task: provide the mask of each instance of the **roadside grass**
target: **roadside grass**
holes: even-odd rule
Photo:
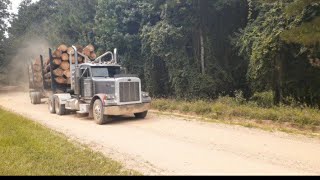
[[[137,172],[129,170],[125,170],[121,164],[103,156],[102,154],[94,152],[88,148],[76,143],[68,141],[67,137],[50,130],[39,124],[33,122],[25,118],[4,110],[0,109],[0,175],[18,176],[22,175],[33,176],[43,175],[47,176],[54,175],[85,176],[126,175],[139,175]]]
[[[279,106],[281,107],[272,106],[262,107],[256,103],[251,101],[247,102],[240,102],[235,98],[226,97],[222,97],[214,101],[205,101],[201,100],[195,101],[185,101],[169,99],[154,99],[152,103],[152,108],[161,111],[174,112],[183,114],[200,116],[200,117],[213,120],[217,120],[230,121],[235,120],[237,123],[250,128],[252,124],[248,124],[248,120],[254,122],[258,122],[258,124],[262,124],[264,122],[271,123],[274,125],[281,124],[285,124],[291,127],[302,129],[309,129],[314,132],[319,131],[320,129],[320,110],[306,107],[302,108],[286,106]]]

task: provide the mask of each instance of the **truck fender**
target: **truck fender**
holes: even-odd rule
[[[89,110],[89,118],[93,118],[93,106],[95,102],[97,99],[101,100],[101,101],[104,107],[105,103],[104,102],[105,94],[98,94],[94,96],[91,100]]]
[[[61,105],[65,105],[66,104],[68,100],[72,99],[71,95],[66,93],[67,94],[55,94],[54,97],[57,97],[59,101],[59,102]]]

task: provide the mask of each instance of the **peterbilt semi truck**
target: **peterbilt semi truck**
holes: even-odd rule
[[[90,60],[88,57],[78,52],[76,47],[72,45],[72,47],[76,53],[74,55],[75,63],[71,63],[71,54],[70,57],[70,62],[71,82],[69,85],[59,84],[53,80],[55,78],[52,70],[54,69],[53,58],[51,49],[49,49],[51,77],[51,83],[47,83],[43,81],[43,88],[32,88],[32,72],[29,71],[30,95],[31,101],[33,104],[37,104],[41,103],[41,98],[48,98],[48,110],[52,113],[62,116],[71,111],[84,115],[88,115],[89,118],[93,118],[97,124],[102,125],[111,122],[114,116],[118,116],[130,114],[134,114],[136,118],[145,118],[150,108],[151,99],[149,93],[142,91],[141,80],[135,75],[131,75],[122,73],[122,68],[117,59],[117,48],[112,52],[107,52],[94,60]],[[77,56],[83,56],[85,59],[84,63],[80,64]],[[40,55],[42,69],[44,70],[43,59]],[[112,57],[108,61],[104,61],[105,57]],[[42,73],[43,77],[45,76],[43,71]]]

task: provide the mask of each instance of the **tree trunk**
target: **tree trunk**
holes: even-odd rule
[[[198,12],[200,16],[199,23],[199,30],[200,48],[200,53],[201,67],[201,71],[203,75],[206,73],[205,62],[205,44],[204,39],[206,35],[205,34],[205,29],[207,25],[208,21],[208,7],[209,5],[208,0],[198,0],[198,8],[199,12]]]
[[[201,56],[201,66],[202,74],[205,75],[205,54],[204,41],[203,32],[201,28],[200,29],[200,40]]]
[[[273,81],[274,100],[274,103],[277,107],[282,102],[282,98],[281,81],[281,73],[282,69],[281,64],[281,54],[277,55],[277,58],[275,58],[273,63],[274,63]]]

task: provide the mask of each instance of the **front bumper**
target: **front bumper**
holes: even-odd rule
[[[104,108],[104,115],[117,116],[129,114],[141,113],[147,111],[151,108],[151,104],[149,103],[143,103],[141,104],[124,105],[120,106],[108,106]]]

